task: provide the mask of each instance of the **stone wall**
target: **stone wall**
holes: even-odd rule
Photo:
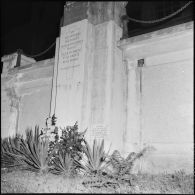
[[[51,92],[53,72],[54,59],[50,59],[35,63],[15,68],[11,68],[6,72],[1,75],[1,117],[1,136],[4,137],[15,134],[16,132],[20,133],[24,133],[27,127],[31,127],[34,129],[35,125],[39,125],[41,129],[41,127],[45,127],[45,119],[49,116],[50,108]]]
[[[127,113],[126,140],[123,147],[126,154],[130,151],[137,151],[146,146],[151,145],[155,147],[156,151],[138,164],[139,169],[148,172],[153,172],[164,171],[171,172],[180,169],[184,169],[190,173],[193,169],[193,40],[193,22],[183,24],[123,40],[118,42],[119,46],[123,51],[124,65],[128,68],[127,75],[128,80],[127,85]],[[138,60],[144,59],[144,63],[143,67],[138,67]]]
[[[136,166],[137,170],[155,173],[155,172],[172,171],[182,169],[190,172],[193,168],[193,114],[192,110],[193,100],[192,84],[193,80],[193,23],[191,22],[123,40],[119,40],[122,36],[122,30],[119,24],[114,20],[105,21],[100,19],[101,23],[92,23],[87,18],[62,27],[61,36],[57,39],[55,59],[51,59],[38,62],[34,62],[30,59],[26,59],[30,63],[14,68],[14,58],[8,63],[4,61],[4,69],[1,77],[2,85],[1,92],[2,96],[1,103],[1,132],[2,138],[17,132],[23,133],[28,126],[33,127],[37,124],[44,128],[46,118],[55,113],[58,118],[57,123],[61,126],[73,125],[75,121],[79,121],[79,131],[88,128],[86,136],[88,141],[92,143],[94,138],[105,140],[106,150],[111,146],[111,152],[116,149],[126,156],[129,152],[138,151],[148,145],[154,146],[157,150],[143,160],[139,161]],[[144,60],[143,68],[138,66],[139,59]]]

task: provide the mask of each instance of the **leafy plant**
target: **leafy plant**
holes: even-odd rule
[[[76,167],[74,161],[73,157],[72,159],[70,155],[71,154],[69,154],[64,151],[59,151],[59,155],[54,158],[53,163],[53,165],[51,169],[50,170],[51,172],[55,174],[69,176],[67,177],[74,176],[76,173]]]
[[[59,127],[54,126],[50,129],[48,126],[39,133],[39,128],[40,127],[36,126],[34,132],[29,127],[26,131],[26,138],[16,136],[12,138],[7,138],[2,141],[1,145],[2,149],[1,154],[1,161],[4,166],[10,167],[14,167],[19,166],[23,169],[26,169],[35,172],[43,172],[47,171],[52,167],[53,172],[63,172],[69,169],[67,163],[70,164],[71,168],[73,163],[75,169],[74,159],[80,160],[82,155],[83,149],[84,135],[86,131],[82,132],[78,132],[78,125],[76,122],[75,125],[71,127],[71,126],[65,127],[67,128],[62,129],[62,133],[61,138],[58,134]],[[50,139],[51,137],[51,133],[54,133],[55,137],[54,141]],[[55,122],[55,118],[53,116],[53,122]]]
[[[139,152],[137,153],[133,152],[128,155],[126,159],[121,156],[119,152],[120,151],[115,150],[111,156],[110,158],[110,162],[114,170],[114,174],[122,176],[126,174],[131,174],[131,172],[136,161],[142,157],[149,151],[154,150],[154,148],[149,146],[147,147],[146,147]]]
[[[8,143],[11,143],[8,148],[4,147],[4,154],[10,157],[13,161],[13,166],[17,166],[15,164],[19,165],[22,169],[26,169],[35,172],[44,172],[49,170],[48,162],[49,160],[48,151],[49,141],[48,139],[40,140],[39,137],[39,128],[37,125],[35,128],[34,135],[32,129],[27,129],[26,132],[26,140],[21,137],[19,138],[19,142],[13,143],[13,141]],[[16,144],[20,143],[19,144],[19,145]]]
[[[59,155],[59,151],[63,151],[71,156],[71,158],[79,160],[81,159],[81,154],[83,151],[83,144],[85,140],[84,137],[86,130],[83,132],[78,132],[78,123],[76,122],[74,126],[67,126],[66,128],[62,129],[60,129],[57,127],[55,127],[55,131],[54,129],[56,135],[55,137],[55,141],[51,141],[49,147],[49,154],[52,150],[53,152],[53,157],[52,159]],[[62,135],[60,137],[59,132],[60,130],[62,131]]]
[[[40,138],[39,140],[39,130],[38,126],[36,126],[34,135],[33,135],[32,129],[27,129],[26,132],[26,140],[21,140],[21,148],[19,151],[20,154],[24,157],[23,159],[26,164],[26,169],[36,172],[44,172],[49,170],[48,162],[49,160],[48,150],[49,144],[49,140],[46,138],[41,140]]]
[[[23,165],[22,161],[18,158],[15,157],[15,155],[19,154],[17,150],[15,149],[20,149],[20,139],[22,139],[22,136],[20,134],[16,134],[15,136],[2,139],[1,140],[1,167],[4,168],[11,168],[18,167],[18,168],[22,166]]]
[[[103,139],[99,145],[96,140],[96,138],[93,143],[93,147],[92,149],[86,141],[85,140],[85,145],[83,149],[84,154],[81,162],[76,161],[79,165],[82,171],[83,169],[85,173],[90,174],[103,172],[107,167],[108,165],[107,161],[108,153],[105,153],[104,148],[104,141]]]

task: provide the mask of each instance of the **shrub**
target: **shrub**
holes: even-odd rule
[[[49,152],[50,154],[53,150],[52,156],[53,154],[53,160],[59,153],[59,151],[67,153],[71,158],[78,160],[80,160],[83,152],[83,145],[85,141],[84,136],[85,132],[86,134],[86,130],[83,132],[78,132],[78,123],[76,122],[74,126],[67,126],[66,128],[62,129],[59,129],[57,126],[54,131],[55,131],[56,137],[55,135],[55,140],[50,142],[49,148]],[[60,137],[59,132],[60,130],[62,131],[62,135]]]
[[[142,157],[148,152],[154,150],[154,148],[150,146],[149,146],[147,147],[146,147],[139,152],[138,153],[132,152],[128,155],[126,159],[121,156],[119,152],[120,151],[115,150],[111,156],[110,158],[110,162],[113,168],[114,172],[114,174],[122,176],[126,174],[131,174],[131,172],[136,161]]]
[[[86,141],[85,140],[85,145],[83,149],[84,153],[83,157],[81,162],[76,161],[79,165],[81,169],[82,170],[87,174],[99,173],[105,171],[108,165],[107,161],[108,153],[105,153],[104,148],[104,139],[99,145],[95,139],[93,143],[93,147],[92,149]]]
[[[78,132],[78,125],[76,122],[73,127],[69,126],[61,130],[63,135],[59,136],[58,132],[59,128],[54,126],[50,127],[47,126],[46,128],[42,129],[41,134],[40,134],[38,125],[35,127],[34,134],[32,129],[26,129],[26,137],[24,140],[22,136],[18,136],[3,139],[1,145],[2,150],[1,153],[1,161],[3,166],[8,167],[15,167],[17,166],[23,169],[26,169],[35,172],[46,172],[51,169],[53,173],[65,172],[65,170],[74,169],[78,168],[74,162],[75,159],[80,160],[83,152],[84,135],[86,131],[82,132]],[[54,140],[50,140],[54,136],[52,135],[56,136]]]

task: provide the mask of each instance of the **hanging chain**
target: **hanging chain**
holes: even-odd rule
[[[28,57],[36,57],[40,56],[44,54],[52,48],[56,43],[56,41],[54,41],[47,49],[40,53],[35,55],[31,55],[25,54],[24,52],[22,53]]]
[[[128,16],[127,15],[128,19],[129,20],[135,22],[141,23],[145,23],[149,24],[161,22],[170,18],[176,15],[181,12],[193,2],[194,1],[190,1],[182,7],[180,9],[173,13],[162,18],[154,20],[147,21],[135,19]]]

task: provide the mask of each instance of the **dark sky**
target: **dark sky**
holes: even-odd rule
[[[49,47],[55,40],[58,35],[59,37],[59,30],[60,20],[63,15],[64,1],[45,1],[17,0],[1,0],[1,56],[14,52],[18,49],[22,49],[26,54],[33,55],[41,52]],[[47,58],[53,57],[55,46],[48,52],[42,56],[37,58],[36,60],[41,60]]]
[[[60,24],[60,20],[63,15],[65,1],[60,1],[56,0],[51,1],[43,0],[1,0],[1,56],[9,54],[17,51],[17,49],[22,49],[25,54],[32,55],[37,54],[43,51],[49,47],[56,39],[59,35]],[[163,13],[165,14],[171,13],[184,5],[188,1],[167,1],[155,1],[147,3],[147,1],[129,1],[127,8],[127,12],[129,16],[134,18],[141,19],[155,19],[163,16],[161,15],[162,9],[164,9]],[[133,31],[137,30],[141,31],[154,28],[163,24],[147,25],[144,25],[132,22],[129,22],[129,30]],[[38,60],[37,61],[54,57],[55,47],[53,48],[43,55],[34,59]],[[166,24],[173,18],[163,23]],[[155,5],[155,9],[151,7],[151,6]]]

